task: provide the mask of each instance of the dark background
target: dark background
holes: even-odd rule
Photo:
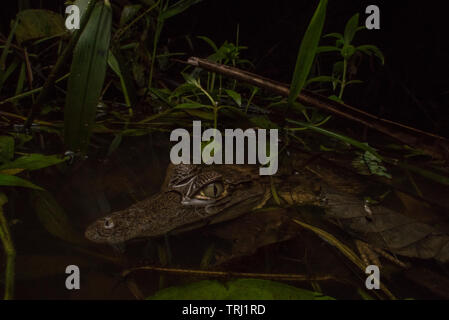
[[[375,44],[382,50],[386,58],[386,66],[380,67],[378,63],[370,64],[368,59],[362,62],[357,78],[366,81],[361,85],[356,85],[345,90],[345,101],[354,106],[386,118],[449,137],[449,119],[447,110],[449,106],[449,83],[446,78],[449,73],[449,47],[447,38],[447,11],[444,2],[396,0],[390,1],[329,0],[328,8],[324,33],[343,32],[346,21],[355,13],[360,12],[360,23],[364,23],[366,6],[373,4],[379,5],[381,12],[381,31],[362,31],[356,35],[354,44]],[[249,46],[248,50],[242,52],[242,56],[254,62],[256,66],[256,72],[280,81],[289,82],[292,74],[300,41],[318,2],[310,0],[205,0],[181,14],[167,21],[162,35],[161,44],[168,44],[171,50],[179,50],[202,57],[212,53],[206,44],[194,37],[200,35],[208,36],[219,45],[226,40],[234,42],[238,23],[240,27],[240,45]],[[10,19],[15,16],[17,6],[11,0],[1,13],[0,31],[6,34]],[[35,9],[41,6],[62,12],[64,1],[29,1]],[[324,64],[330,68],[338,56],[324,56]],[[189,52],[185,38],[188,34],[194,41],[194,52]],[[111,1],[119,5],[129,1]]]

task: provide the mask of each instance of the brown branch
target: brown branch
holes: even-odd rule
[[[248,278],[267,279],[273,280],[294,281],[326,281],[331,280],[338,281],[342,281],[342,279],[338,279],[330,275],[315,276],[311,276],[299,274],[275,274],[253,273],[228,272],[218,271],[199,270],[187,269],[165,268],[163,267],[149,266],[143,266],[127,269],[122,272],[122,276],[125,277],[134,272],[141,270],[152,271],[175,274],[182,275],[200,276],[207,277],[217,277],[221,278],[242,277]]]
[[[423,131],[395,122],[375,116],[346,104],[337,102],[320,95],[307,90],[303,89],[297,98],[300,103],[322,109],[340,117],[354,121],[376,130],[414,148],[422,150],[427,154],[437,159],[449,161],[449,140],[443,137]],[[182,62],[210,71],[222,74],[231,78],[246,82],[255,86],[263,88],[287,97],[289,94],[289,86],[285,84],[245,71],[232,67],[216,63],[196,57],[190,57],[187,62]]]

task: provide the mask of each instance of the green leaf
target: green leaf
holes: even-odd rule
[[[383,54],[379,48],[373,45],[362,45],[355,48],[357,49],[355,50],[360,51],[370,56],[373,54],[378,57],[381,61],[382,65],[384,65],[385,61],[384,55]]]
[[[355,48],[354,46],[345,44],[341,50],[341,54],[344,59],[347,60],[355,53]]]
[[[192,6],[204,0],[180,0],[175,3],[162,12],[161,16],[160,14],[160,19],[164,20],[179,14],[183,12]]]
[[[0,165],[0,170],[11,169],[15,169],[36,170],[40,169],[60,163],[66,161],[68,157],[63,158],[59,157],[61,156],[55,155],[30,154],[25,156],[20,157],[13,161]]]
[[[52,195],[52,194],[46,191],[34,191],[31,195],[32,202],[39,220],[50,234],[61,239],[74,244],[82,244],[87,242],[80,234],[74,231],[72,225],[63,209],[59,205]]]
[[[193,85],[196,87],[200,87],[200,85],[199,80],[198,80],[189,74],[185,73],[182,73],[182,75],[184,79],[188,84]]]
[[[108,154],[109,157],[119,146],[122,140],[122,134],[116,134],[114,138],[109,147]]]
[[[168,288],[161,290],[154,295],[146,299],[152,300],[334,300],[334,298],[315,292],[298,288],[278,282],[266,280],[252,279],[238,279],[224,283],[217,281],[206,280],[197,282],[182,286]]]
[[[24,41],[30,40],[63,35],[67,30],[65,29],[63,17],[57,13],[49,10],[37,9],[30,9],[21,11],[16,15],[19,22],[15,33],[16,39],[20,45]]]
[[[300,47],[292,80],[290,87],[290,91],[288,99],[288,105],[292,105],[301,91],[307,79],[314,60],[323,28],[326,14],[327,0],[320,0],[319,4],[311,20],[303,38]]]
[[[358,173],[365,175],[375,175],[382,176],[386,177],[390,179],[392,178],[385,167],[381,165],[382,161],[377,157],[367,150],[364,154],[361,154],[355,159],[352,162],[353,167],[357,169]]]
[[[118,61],[111,50],[109,50],[108,59],[108,64],[111,68],[116,74],[119,77],[123,95],[125,100],[126,106],[130,107],[131,103],[128,89],[129,85],[125,80],[125,79],[121,71],[121,69],[120,65]]]
[[[336,81],[340,83],[341,83],[341,80],[335,79],[334,77],[330,76],[319,76],[317,77],[311,78],[307,80],[306,85],[306,86],[312,83],[319,82],[332,82]]]
[[[14,154],[14,138],[10,136],[0,136],[0,163],[4,162],[9,161],[13,158]]]
[[[9,186],[24,187],[39,190],[44,190],[44,189],[28,181],[13,175],[0,174],[0,186]]]
[[[86,153],[88,147],[96,112],[97,106],[103,86],[106,72],[110,38],[111,34],[112,10],[108,2],[101,2],[97,3],[82,34],[81,35],[74,50],[70,76],[68,82],[68,90],[66,98],[66,105],[64,111],[64,142],[67,149],[77,152]]]
[[[241,95],[233,90],[231,90],[225,89],[226,93],[230,96],[239,107],[241,107],[242,102]]]
[[[218,50],[218,48],[214,42],[209,38],[205,36],[198,36],[196,37],[204,41],[211,46],[211,47],[214,51],[215,52],[219,51]]]
[[[267,129],[279,129],[279,126],[275,123],[270,120],[269,119],[268,117],[264,116],[258,116],[250,118],[251,123],[252,123],[256,126]]]
[[[316,53],[318,54],[320,53],[333,52],[340,51],[341,49],[335,46],[319,46],[317,49]]]
[[[192,102],[194,103],[183,103],[178,105],[173,108],[176,109],[191,109],[208,108],[213,108],[210,106],[198,103]]]
[[[214,116],[213,112],[206,112],[201,110],[189,109],[184,109],[184,112],[188,113],[190,115],[201,118],[201,119],[210,120],[214,120]]]
[[[308,129],[312,130],[329,137],[342,141],[362,150],[367,151],[378,158],[378,159],[383,160],[383,158],[378,154],[376,150],[367,144],[341,134],[331,131],[325,129],[311,124],[300,121],[295,121],[287,118],[287,122],[296,124]]]
[[[329,33],[331,34],[327,34],[323,36],[323,38],[327,38],[332,37],[337,39],[338,40],[343,40],[343,35],[339,33]]]
[[[355,84],[360,84],[364,82],[361,80],[351,80],[347,82],[346,85]]]
[[[124,6],[121,14],[120,19],[119,27],[123,27],[126,24],[137,15],[138,11],[141,9],[142,5],[138,4],[134,4],[136,5],[126,5]]]
[[[359,18],[359,14],[357,13],[349,19],[346,25],[343,37],[344,37],[344,45],[350,45],[357,31]]]

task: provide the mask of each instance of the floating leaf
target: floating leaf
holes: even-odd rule
[[[281,283],[267,280],[251,279],[237,279],[223,284],[222,282],[206,280],[189,284],[184,286],[172,287],[161,290],[154,295],[146,299],[154,300],[334,300],[334,298],[311,291],[294,287]]]

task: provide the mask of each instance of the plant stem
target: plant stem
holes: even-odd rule
[[[344,89],[346,84],[347,66],[347,59],[344,59],[343,73],[342,82],[340,88],[339,99],[341,100],[342,98]]]
[[[217,125],[218,111],[218,107],[214,106],[213,111],[214,109],[214,129],[217,129]]]
[[[156,28],[154,36],[153,47],[150,70],[149,81],[148,86],[149,90],[152,86],[152,81],[156,56],[157,47],[159,40],[160,35],[163,27],[164,22],[161,18],[162,10],[163,10],[164,2],[160,0],[160,5],[156,24]]]
[[[5,291],[4,300],[10,300],[13,298],[14,290],[14,278],[15,258],[16,254],[12,240],[9,231],[7,221],[3,213],[3,206],[7,201],[7,196],[0,192],[0,238],[3,244],[5,252],[6,258],[6,269],[5,273],[6,277],[5,282]]]

